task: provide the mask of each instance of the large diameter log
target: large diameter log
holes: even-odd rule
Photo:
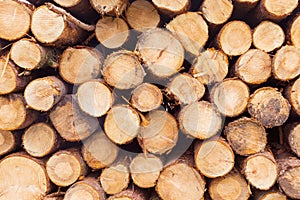
[[[190,7],[191,1],[189,0],[180,0],[173,2],[175,1],[167,0],[152,0],[153,4],[164,14],[169,15],[170,17],[186,12]]]
[[[288,86],[286,89],[285,95],[286,97],[289,101],[292,107],[293,111],[295,111],[300,117],[300,78],[297,78],[295,82]]]
[[[105,16],[103,15],[119,16],[124,12],[127,7],[128,0],[113,0],[115,1],[107,0],[90,0],[90,2],[92,6],[100,15]]]
[[[292,124],[288,124],[285,128],[285,135],[288,143],[292,151],[299,157],[300,157],[300,123],[298,122],[296,122]]]
[[[287,37],[292,44],[293,45],[298,48],[300,47],[300,16],[298,13],[293,19],[289,25],[287,31]]]
[[[6,131],[0,130],[0,156],[2,156],[16,149],[17,149],[20,144],[21,140],[19,139],[21,138],[19,133],[15,133],[10,131]]]
[[[0,165],[0,176],[1,182],[0,186],[1,200],[15,199],[30,200],[41,200],[50,190],[50,182],[45,169],[44,164],[42,161],[35,159],[31,157],[26,154],[20,153],[16,153],[8,156],[1,160]],[[30,177],[27,176],[30,175]]]
[[[288,119],[290,111],[290,105],[288,101],[282,95],[277,89],[269,87],[264,87],[255,91],[250,97],[248,105],[248,111],[250,115],[260,121],[266,128],[270,128],[278,126],[280,126]]]
[[[129,188],[119,193],[109,197],[107,200],[148,200],[148,195],[147,191],[145,191],[141,189],[134,185],[132,185],[128,187]]]

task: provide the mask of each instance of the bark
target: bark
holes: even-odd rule
[[[283,193],[278,190],[271,190],[269,191],[261,191],[256,194],[255,195],[254,199],[257,200],[270,200],[274,199],[279,200],[287,200],[287,198]]]
[[[45,198],[44,196],[42,200],[63,200],[64,198],[64,194],[60,193],[50,193],[52,194],[46,195]]]
[[[300,122],[294,122],[296,123],[288,124],[284,127],[284,132],[285,140],[289,146],[293,153],[294,152],[299,158],[300,156]]]
[[[141,189],[134,185],[132,185],[128,187],[129,188],[125,190],[108,198],[108,200],[124,200],[122,199],[131,200],[147,200],[148,198],[148,193],[145,191]]]

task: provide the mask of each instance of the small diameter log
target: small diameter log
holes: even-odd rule
[[[110,165],[114,162],[118,155],[118,151],[119,151],[118,147],[110,141],[102,131],[97,131],[97,132],[93,134],[93,135],[83,142],[82,150],[82,154],[84,159],[88,166],[95,170],[103,168]]]
[[[257,26],[255,28],[253,32],[253,44],[256,48],[266,52],[270,52],[275,50],[281,47],[285,40],[285,36],[284,32],[280,26],[270,21],[263,21]]]
[[[42,200],[63,200],[64,198],[64,193],[56,192],[58,193],[52,193],[42,198]]]
[[[49,111],[54,105],[60,101],[63,96],[67,93],[67,90],[65,85],[61,80],[54,76],[49,76],[41,78],[35,79],[26,86],[24,93],[24,97],[28,106],[31,108],[35,110],[42,111]]]
[[[134,185],[132,185],[128,187],[129,188],[119,193],[109,197],[107,200],[148,200],[148,196],[149,196],[147,192],[141,189]]]
[[[245,22],[236,20],[237,21],[233,21],[229,22],[223,26],[218,35],[217,40],[217,44],[221,50],[223,50],[227,55],[232,56],[236,56],[244,54],[251,46],[252,42],[252,33],[250,28]]]
[[[209,36],[208,31],[208,26],[205,21],[199,13],[195,12],[188,12],[177,16],[171,21],[166,25],[166,28],[175,34],[178,38],[186,50],[187,51],[195,56],[198,56],[207,41]]]
[[[30,28],[32,10],[24,3],[18,1],[10,0],[1,0],[0,3],[0,38],[11,41],[21,38],[27,34]]]
[[[86,178],[81,181],[79,181],[72,185],[66,192],[64,198],[64,200],[76,200],[80,199],[87,200],[105,200],[106,198],[105,192],[104,191],[99,183],[99,181],[97,181],[97,179],[91,177],[87,177],[89,178]]]
[[[295,111],[300,117],[300,79],[299,77],[296,81],[286,88],[285,96],[289,101],[292,107],[293,111]]]
[[[61,142],[55,131],[52,127],[45,123],[41,122],[42,123],[37,123],[30,126],[24,133],[22,137],[23,148],[25,149],[27,153],[34,157],[43,157],[53,152],[59,148],[61,143]]]
[[[142,65],[141,64],[138,57],[133,53],[134,52],[124,50],[120,50],[109,55],[105,60],[103,67],[102,73],[105,80],[108,84],[118,89],[124,90],[127,89],[135,88],[136,87],[142,83],[145,75],[146,75]]]
[[[149,152],[155,154],[159,154],[159,155],[170,152],[177,142],[178,138],[178,126],[175,118],[169,113],[165,111],[161,110],[155,110],[150,112],[146,115],[144,124],[142,124],[141,130],[138,136],[138,140],[140,145],[145,152]]]
[[[174,77],[168,85],[167,88],[167,92],[173,96],[175,100],[179,102],[179,104],[191,104],[191,103],[199,101],[203,96],[205,92],[205,88],[203,84],[198,80],[194,78],[188,74],[182,74],[180,73]]]
[[[131,105],[135,108],[142,112],[146,112],[159,108],[162,103],[163,99],[163,97],[162,93],[158,87],[152,84],[148,83],[143,83],[132,91],[131,100]]]
[[[293,46],[298,47],[296,48],[300,48],[300,16],[298,13],[292,20],[288,27],[287,32],[287,37]]]
[[[70,95],[65,95],[62,99],[54,108],[49,115],[51,121],[55,128],[63,139],[71,142],[80,141],[86,138],[94,132],[99,126],[98,120],[82,112],[78,106],[74,96]]]
[[[300,157],[300,122],[295,122],[297,123],[290,124],[285,127],[285,135],[288,143],[292,151],[299,157]]]
[[[221,82],[215,85],[212,89],[211,94],[211,98],[212,102],[216,105],[219,111],[224,115],[230,117],[235,117],[241,114],[246,110],[250,94],[249,88],[248,87],[245,83],[238,79],[226,79]]]
[[[127,188],[129,184],[130,180],[130,174],[128,169],[126,165],[121,163],[119,163],[114,165],[113,165],[106,168],[102,170],[102,172],[100,176],[100,182],[105,192],[106,193],[110,195],[116,194],[119,193]]]
[[[229,63],[227,55],[222,52],[222,51],[214,49],[215,48],[209,48],[203,52],[199,54],[199,55],[195,60],[191,68],[190,73],[202,83],[206,85],[210,85],[221,81],[227,76]]]
[[[128,40],[130,32],[129,33],[129,28],[125,20],[121,18],[117,17],[118,18],[110,17],[103,17],[98,21],[96,25],[95,34],[97,39],[101,44],[107,48],[113,49],[121,47]]]
[[[300,66],[299,68],[300,62],[300,49],[297,48],[293,46],[284,46],[280,49],[279,49],[273,58],[273,63],[272,67],[273,75],[276,79],[283,81],[287,81],[296,78],[300,73]]]
[[[157,157],[153,155],[149,154],[145,154],[141,153],[143,154],[139,154],[134,158],[133,159],[130,164],[130,169],[131,177],[133,181],[134,184],[142,188],[150,188],[155,186],[158,178],[163,168],[163,164],[161,160]]]
[[[108,138],[113,142],[117,144],[126,144],[132,142],[132,141],[138,134],[140,130],[140,119],[139,115],[134,109],[129,106],[125,105],[116,105],[111,108],[111,109],[107,114],[105,119],[104,126],[104,130]]]
[[[0,164],[0,168],[1,172],[0,175],[1,183],[0,187],[1,199],[5,200],[12,199],[18,199],[27,200],[40,199],[47,194],[50,190],[50,182],[45,169],[44,164],[42,161],[35,159],[31,157],[26,154],[20,153],[15,153],[8,156],[1,160]]]
[[[201,199],[204,195],[205,189],[205,184],[206,184],[204,179],[197,170],[184,163],[176,163],[178,164],[173,164],[165,168],[161,173],[157,182],[156,189],[157,192],[162,199],[163,200],[183,200],[181,199],[197,200]]]
[[[251,49],[239,57],[234,66],[234,71],[236,76],[245,82],[252,85],[260,84],[266,82],[271,75],[272,67],[272,61],[270,56],[265,52],[261,50],[255,49]]]
[[[205,176],[209,178],[214,178],[226,175],[227,174],[233,169],[235,161],[234,162],[235,157],[233,152],[231,148],[227,142],[222,138],[218,138],[220,139],[213,139],[202,142],[200,142],[196,143],[194,153],[195,164],[198,170]]]
[[[172,17],[176,15],[186,12],[188,10],[189,10],[191,2],[190,0],[180,0],[176,1],[168,0],[152,0],[153,4],[164,14],[168,15],[171,17]]]
[[[201,140],[207,139],[217,134],[221,129],[223,124],[223,120],[221,115],[218,110],[213,104],[206,101],[199,101],[201,102],[196,102],[188,105],[183,108],[180,112],[178,118],[180,128],[183,132],[189,136],[191,136],[197,138]]]
[[[286,196],[282,193],[280,191],[274,190],[276,191],[271,190],[269,191],[263,191],[259,192],[256,196],[255,194],[255,200],[288,200]]]
[[[90,2],[92,6],[100,15],[105,16],[103,15],[119,16],[124,12],[127,7],[128,1],[129,0],[113,0],[115,1],[107,0],[90,0]]]
[[[0,156],[4,155],[14,150],[19,147],[20,141],[19,133],[14,133],[10,131],[6,131],[0,130]]]
[[[156,28],[155,29],[151,29],[142,33],[138,40],[136,48],[142,60],[145,64],[149,71],[155,76],[159,78],[165,78],[175,74],[179,71],[182,66],[184,59],[184,49],[180,42],[169,32],[165,30]],[[169,5],[175,5],[174,2]],[[157,38],[161,38],[158,41]]]
[[[30,109],[26,108],[25,101],[22,95],[20,94],[10,94],[6,96],[0,96],[0,130],[13,130],[22,129],[27,127],[33,123],[37,118],[38,117],[38,113]]]
[[[160,16],[153,4],[145,0],[136,0],[130,4],[126,11],[126,18],[129,25],[134,29],[141,32],[146,31],[146,30],[151,28],[155,28],[159,25],[160,21]]]
[[[214,200],[247,200],[250,196],[251,192],[246,181],[242,175],[235,169],[225,176],[216,178],[212,180],[208,188],[209,190],[210,197]]]
[[[269,87],[264,87],[255,91],[250,97],[248,105],[248,111],[250,115],[258,120],[267,128],[271,128],[276,126],[280,126],[288,119],[290,111],[290,105],[288,101],[282,95],[277,89]]]
[[[264,128],[259,122],[255,120],[250,118],[243,117],[241,118],[236,120],[230,123],[225,127],[224,132],[225,135],[228,142],[236,154],[244,156],[255,154],[261,152],[263,152],[266,146],[267,142],[267,134]]]
[[[83,83],[78,87],[76,97],[77,95],[78,104],[82,111],[94,117],[100,117],[106,114],[107,112],[111,107],[113,103],[113,96],[111,90],[102,82],[104,81],[96,80],[91,80],[84,83]]]
[[[77,46],[73,47],[69,47],[65,50],[61,56],[59,67],[59,73],[62,78],[67,82],[73,84],[79,84],[89,80],[97,78],[99,76],[103,60],[102,55],[96,50],[90,47],[82,46]]]
[[[46,164],[46,167],[47,173],[50,179],[55,185],[65,187],[70,185],[74,183],[79,179],[86,175],[87,171],[87,169],[86,165],[81,156],[80,152],[76,149],[69,149],[65,150],[62,150],[57,152],[50,157]]]

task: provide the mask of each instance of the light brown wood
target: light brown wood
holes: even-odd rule
[[[299,157],[300,157],[300,123],[298,122],[296,122],[292,124],[288,124],[285,128],[285,130],[284,135],[286,136],[287,142],[292,151]]]
[[[263,126],[256,120],[251,118],[243,117],[241,118],[229,123],[224,129],[224,133],[228,142],[236,154],[244,156],[255,154],[264,151],[267,143],[267,134]]]
[[[183,132],[189,136],[191,136],[202,140],[207,139],[217,134],[221,130],[223,122],[221,115],[218,110],[213,104],[206,101],[200,101],[188,105],[183,108],[180,112],[178,118],[180,128]]]
[[[190,0],[180,0],[176,1],[168,0],[152,0],[153,4],[163,13],[170,16],[171,17],[185,12],[188,10],[189,10],[191,2]]]
[[[168,31],[163,29],[155,28],[156,29],[151,29],[142,33],[138,40],[136,48],[138,53],[139,53],[140,57],[145,64],[149,71],[155,76],[159,78],[165,78],[175,74],[179,71],[182,66],[184,59],[184,49],[180,42]],[[157,38],[161,38],[158,41]]]
[[[267,81],[271,75],[272,67],[272,61],[270,56],[265,52],[261,50],[255,49],[251,49],[239,57],[234,66],[234,71],[236,76],[245,82],[249,84],[254,85],[263,83]]]
[[[42,198],[42,200],[63,200],[64,196],[64,193],[56,192],[58,193],[53,193],[49,194]]]
[[[141,64],[138,57],[132,52],[130,51],[125,50],[121,50],[119,51],[113,52],[113,53],[107,56],[104,62],[102,73],[103,76],[106,82],[110,85],[118,89],[124,90],[127,89],[135,88],[136,87],[142,83],[145,75],[146,75],[142,65]]]
[[[300,16],[298,13],[291,21],[287,29],[287,38],[291,43],[293,45],[298,48],[300,48]]]
[[[298,78],[298,79],[286,88],[285,96],[289,101],[291,105],[294,112],[300,116],[300,78]]]
[[[120,16],[125,10],[127,8],[128,0],[112,0],[114,1],[108,0],[90,0],[90,2],[92,6],[99,14],[103,16],[103,15]]]
[[[20,141],[20,133],[16,133],[9,131],[0,130],[0,156],[2,156],[13,151],[14,150],[18,148],[21,142]]]
[[[208,26],[205,21],[199,13],[195,12],[187,12],[177,16],[171,21],[165,27],[176,35],[186,50],[187,51],[195,56],[198,56],[199,54],[203,49],[203,48],[207,41],[209,36],[208,31]]]
[[[236,20],[227,23],[223,26],[219,33],[217,37],[217,43],[220,49],[224,51],[227,55],[232,56],[236,56],[241,55],[247,51],[251,46],[252,42],[252,33],[250,28],[245,22]]]
[[[96,170],[99,169],[106,167],[112,164],[116,159],[118,155],[119,148],[108,139],[105,134],[101,131],[96,131],[93,135],[83,142],[82,150],[82,154],[85,161],[89,167]]]
[[[264,191],[259,194],[260,195],[255,196],[255,200],[287,200],[287,198],[284,194],[279,191],[275,191],[277,190],[273,191]]]
[[[214,49],[215,48],[209,48],[199,54],[199,55],[195,60],[190,70],[190,73],[202,83],[206,85],[210,85],[221,81],[227,76],[228,72],[229,63],[227,55],[222,52],[222,51]]]
[[[81,156],[79,151],[76,149],[68,149],[66,150],[62,150],[57,152],[51,156],[48,160],[46,164],[46,167],[47,173],[50,179],[55,185],[64,187],[69,186],[74,183],[79,179],[86,175],[87,171],[87,169],[86,165]]]
[[[260,121],[266,128],[270,128],[278,126],[280,126],[288,119],[290,111],[290,105],[288,101],[282,95],[277,89],[269,87],[263,87],[261,88],[256,90],[250,97],[248,105],[248,111],[250,115]]]
[[[109,197],[107,200],[148,200],[148,196],[147,192],[141,189],[134,185],[132,185],[128,187],[129,188],[119,193]]]
[[[98,77],[100,73],[101,66],[103,62],[102,54],[93,48],[84,46],[76,46],[74,47],[70,47],[66,48],[61,56],[59,67],[59,73],[62,78],[67,82],[73,84],[79,84],[89,80],[94,79]]]
[[[93,132],[97,130],[99,126],[98,120],[82,112],[79,107],[74,96],[72,95],[65,95],[62,99],[51,111],[49,115],[51,121],[55,128],[63,139],[72,142],[80,141],[90,136]]]

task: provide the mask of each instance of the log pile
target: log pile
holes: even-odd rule
[[[185,200],[277,200],[300,199],[300,3],[295,0],[145,0],[0,0],[0,200]]]

